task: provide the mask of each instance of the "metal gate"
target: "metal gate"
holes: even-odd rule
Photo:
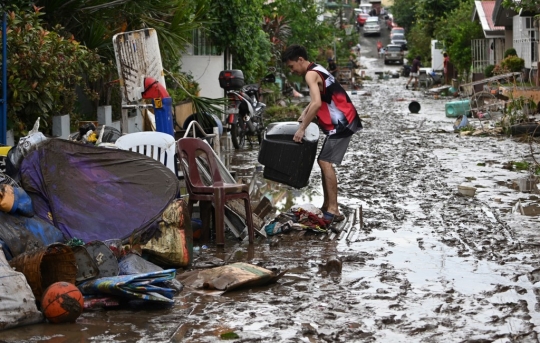
[[[471,41],[472,57],[472,61],[473,73],[483,73],[485,69],[488,65],[495,65],[500,63],[503,58],[504,52],[504,45],[505,43],[504,38],[495,38],[491,39],[475,39]]]

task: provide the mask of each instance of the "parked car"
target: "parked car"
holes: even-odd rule
[[[367,20],[366,18],[366,23],[370,23],[373,22],[379,24],[380,24],[380,20],[378,16],[368,16]]]
[[[364,26],[364,25],[366,21],[369,17],[369,15],[365,13],[359,13],[357,17],[357,22],[360,26]]]
[[[391,44],[397,45],[401,46],[403,50],[407,50],[407,41],[404,36],[403,34],[397,34],[397,33],[393,35],[391,39]]]
[[[363,34],[364,36],[373,35],[380,36],[380,32],[381,30],[380,25],[377,17],[377,21],[369,20],[373,17],[369,17],[364,25],[363,30],[364,30]]]
[[[396,62],[403,65],[404,61],[404,53],[402,48],[401,45],[391,44],[389,44],[386,48],[386,50],[384,54],[384,62],[385,64],[389,64],[391,62]]]
[[[400,27],[396,26],[391,29],[390,35],[390,39],[392,39],[393,35],[396,34],[400,34],[404,35],[405,33],[405,29],[402,27]]]

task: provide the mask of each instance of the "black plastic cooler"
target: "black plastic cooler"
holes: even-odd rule
[[[299,126],[299,122],[279,122],[268,125],[259,153],[258,160],[264,167],[263,178],[278,182],[297,188],[301,188],[308,185],[311,171],[315,160],[319,135],[319,129],[316,124],[310,123],[305,132],[303,143],[297,143],[292,140]]]

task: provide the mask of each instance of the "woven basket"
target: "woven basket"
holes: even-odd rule
[[[50,285],[56,282],[63,281],[75,284],[77,273],[77,266],[75,256],[72,250],[69,246],[59,243],[55,243],[46,247],[22,254],[9,261],[10,266],[16,270],[24,274],[31,288],[36,300],[40,301],[44,290]]]

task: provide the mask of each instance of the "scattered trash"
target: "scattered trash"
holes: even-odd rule
[[[95,261],[88,251],[84,246],[76,246],[72,248],[76,260],[77,268],[76,282],[80,282],[100,276],[99,275],[99,269]]]
[[[162,287],[160,283],[173,279],[176,273],[174,269],[170,269],[161,271],[149,273],[108,277],[87,281],[77,286],[84,296],[91,295],[95,295],[102,296],[106,294],[114,295],[128,299],[135,299],[149,301],[155,301],[169,303],[174,303],[173,297],[178,292],[174,289]]]
[[[420,104],[416,101],[411,101],[408,107],[409,111],[414,114],[420,113],[419,112],[421,108]]]
[[[131,275],[136,274],[149,273],[163,270],[163,268],[144,259],[140,256],[134,253],[130,253],[123,257],[119,262],[119,275]]]
[[[13,270],[7,261],[1,248],[0,250],[0,275],[2,275],[2,281],[0,284],[0,302],[2,305],[0,308],[0,330],[2,330],[14,327],[38,323],[43,321],[43,314],[37,309],[36,300],[32,292],[28,286],[25,276],[21,273]]]
[[[460,115],[455,121],[453,126],[454,130],[458,130],[465,127],[469,125],[468,119],[467,116],[463,115]]]
[[[49,139],[27,154],[21,164],[21,173],[22,183],[32,200],[36,215],[52,224],[53,217],[55,226],[68,238],[77,237],[87,243],[94,240],[125,239],[145,233],[149,234],[156,229],[157,223],[166,207],[176,198],[179,191],[179,184],[176,175],[160,162],[142,154],[121,150],[115,150],[86,145],[60,139]]]
[[[84,308],[85,310],[90,309],[101,309],[111,307],[116,307],[120,305],[120,301],[117,299],[113,297],[96,297],[86,296],[88,297],[84,297]]]
[[[96,264],[99,270],[99,278],[105,277],[116,276],[119,274],[119,270],[118,261],[116,257],[113,253],[103,242],[99,241],[93,241],[86,244],[85,247],[92,259]]]
[[[22,215],[14,214],[10,214],[0,211],[0,243],[8,260],[26,252],[44,247],[54,243],[64,241],[64,237],[58,229],[48,222],[36,216],[30,218]]]
[[[41,302],[41,308],[45,316],[50,323],[60,323],[75,322],[78,317],[82,314],[84,305],[83,296],[76,286],[70,283],[61,281],[52,284],[45,290]]]
[[[473,197],[475,195],[476,189],[477,188],[469,186],[463,185],[459,185],[458,188],[459,193],[465,196]]]
[[[243,287],[251,287],[260,286],[273,283],[280,279],[287,271],[279,273],[257,266],[251,264],[239,262],[224,266],[203,270],[196,270],[178,275],[177,278],[187,286],[196,289],[218,290],[227,291]]]
[[[468,116],[470,113],[470,101],[471,100],[468,99],[464,100],[460,100],[451,102],[447,102],[445,105],[445,111],[446,117],[456,117],[456,118],[462,115],[464,115]]]
[[[72,250],[69,246],[59,243],[55,243],[37,250],[26,252],[12,259],[9,263],[15,270],[23,273],[27,280],[36,299],[41,299],[43,294],[43,290],[52,284],[59,281],[64,281],[76,284],[77,268],[75,257]]]
[[[520,192],[530,192],[537,189],[538,178],[537,178],[533,176],[529,176],[527,177],[518,179],[517,182],[519,189]]]
[[[190,217],[186,202],[182,199],[175,199],[162,213],[162,219],[159,223],[159,230],[160,234],[155,236],[142,246],[143,253],[148,255],[148,259],[153,262],[162,265],[170,267],[185,267],[191,264],[193,260],[193,237]]]
[[[325,271],[329,274],[333,273],[333,272],[341,274],[342,270],[342,262],[337,255],[331,255],[327,260],[324,266]]]

